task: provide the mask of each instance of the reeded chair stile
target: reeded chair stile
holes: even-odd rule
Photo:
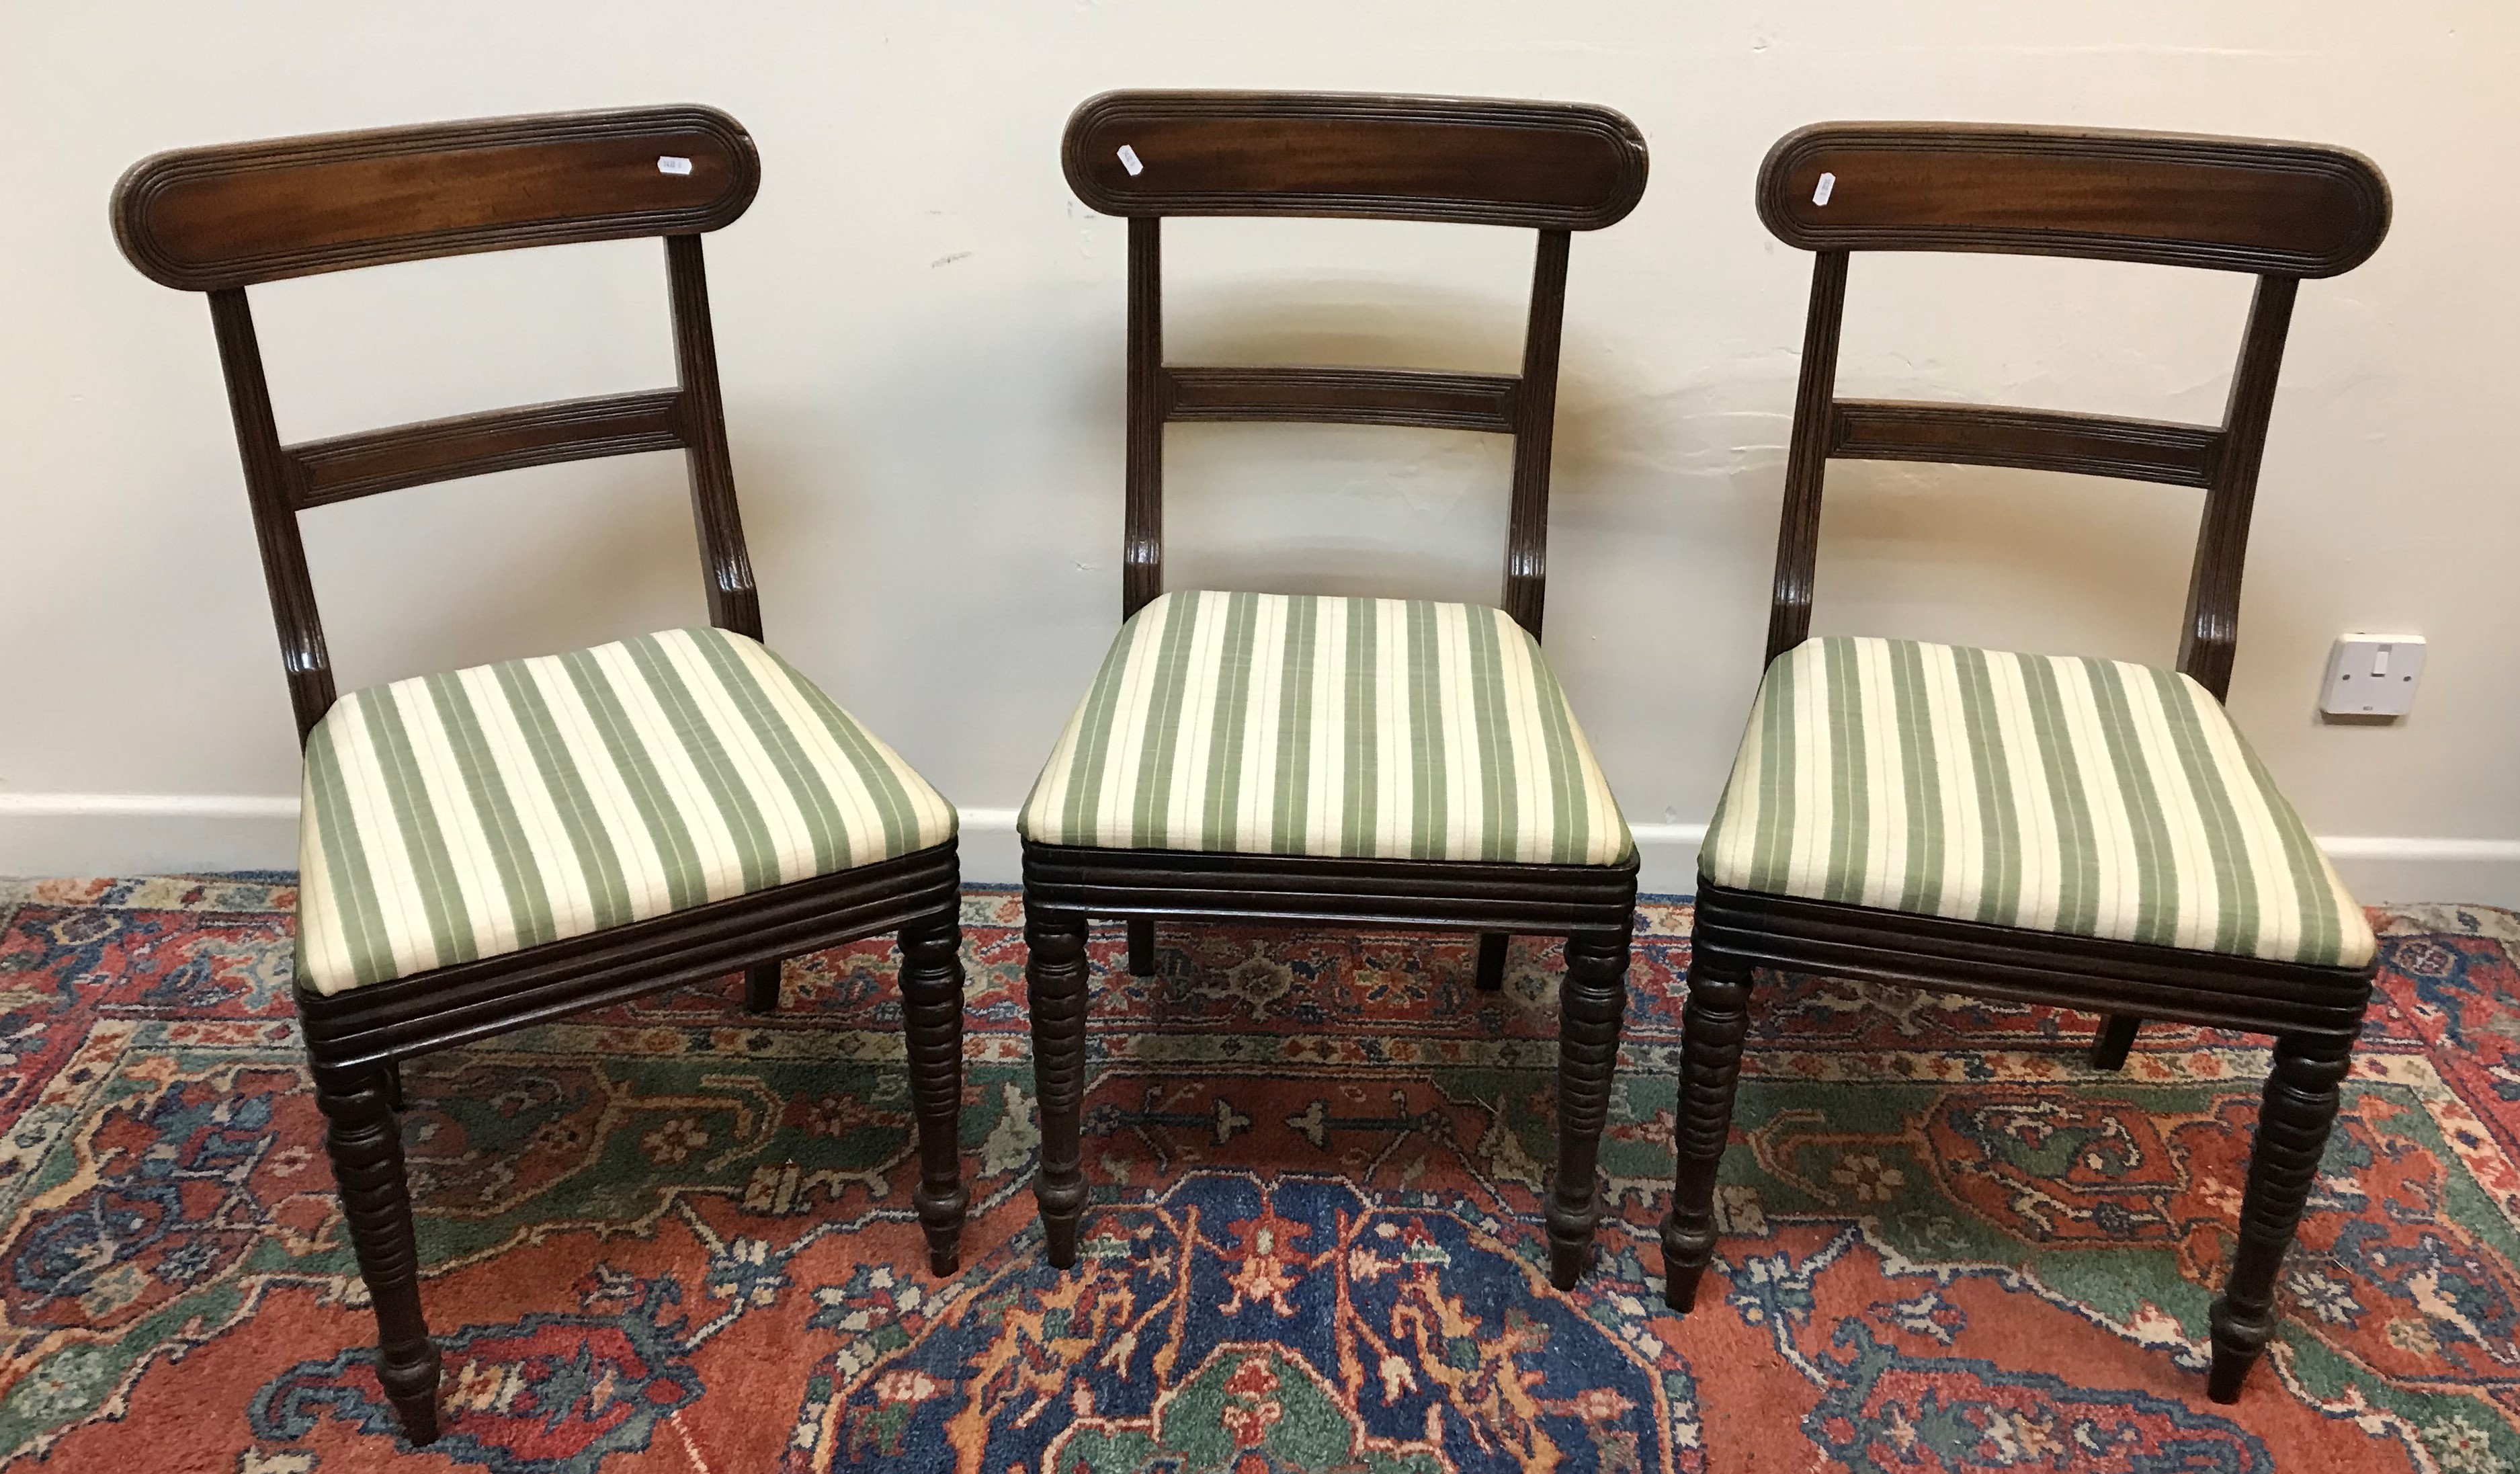
[[[419,1265],[397,1121],[401,1060],[662,989],[744,973],[749,1008],[778,1007],[781,958],[897,931],[922,1168],[915,1200],[935,1273],[952,1272],[965,1204],[957,1158],[962,1009],[956,815],[944,799],[806,678],[761,645],[757,597],[736,504],[699,238],[738,219],[759,187],[757,151],[736,120],[709,108],[670,107],[464,122],[187,150],[144,160],[116,187],[112,223],[127,257],[162,285],[207,293],[305,761],[296,999],[353,1244],[380,1324],[379,1375],[413,1444],[436,1438],[438,1363],[419,1304]],[[296,517],[303,509],[460,477],[585,458],[676,448],[687,454],[710,622],[585,650],[395,682],[338,699]],[[673,388],[503,410],[292,445],[280,441],[247,298],[248,286],[310,274],[472,253],[641,237],[663,238],[679,374]]]
[[[1635,206],[1645,183],[1645,150],[1632,123],[1610,110],[1567,104],[1336,94],[1113,92],[1086,101],[1068,121],[1062,155],[1069,185],[1091,207],[1128,219],[1127,422],[1121,632],[1021,811],[1029,986],[1045,1155],[1036,1184],[1052,1263],[1073,1264],[1086,1198],[1081,1152],[1089,914],[1128,919],[1131,970],[1150,974],[1156,918],[1425,928],[1479,933],[1478,985],[1498,987],[1511,932],[1566,937],[1559,1068],[1559,1159],[1547,1218],[1554,1280],[1572,1286],[1588,1262],[1597,1211],[1596,1163],[1623,1012],[1637,866],[1627,829],[1540,650],[1551,442],[1569,233],[1613,225]],[[1502,607],[1163,587],[1163,426],[1180,421],[1262,421],[1435,427],[1511,436],[1515,449]],[[1533,229],[1539,240],[1521,370],[1510,375],[1338,367],[1211,367],[1167,363],[1161,326],[1160,233],[1164,216],[1391,218]]]
[[[2272,1331],[2274,1280],[2316,1173],[2373,978],[2373,935],[2301,821],[2221,710],[2232,664],[2242,556],[2285,336],[2300,280],[2350,271],[2377,249],[2390,220],[2387,187],[2369,161],[2341,149],[2187,136],[1925,123],[1821,123],[1786,136],[1760,170],[1758,209],[1776,236],[1817,253],[1790,445],[1764,677],[1744,743],[1703,846],[1686,1013],[1674,1203],[1663,1231],[1670,1305],[1688,1311],[1716,1243],[1712,1197],[1730,1125],[1754,968],[1783,969],[2102,1012],[2095,1065],[2119,1068],[2144,1016],[2273,1035],[2273,1054],[2228,1285],[2211,1309],[2213,1398],[2231,1401]],[[2195,487],[2205,501],[2176,668],[1809,633],[1822,482],[1830,458],[1942,462],[2069,472]],[[2045,254],[2245,272],[2258,279],[2222,424],[2202,426],[1975,405],[1840,399],[1833,390],[1849,255],[1870,250]]]

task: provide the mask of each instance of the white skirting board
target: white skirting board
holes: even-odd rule
[[[297,797],[0,793],[0,875],[91,877],[212,871],[294,870],[297,866]]]
[[[296,861],[296,800],[292,797],[0,793],[0,876],[122,876],[155,873],[294,869]],[[2441,839],[2414,837],[2322,837],[2320,843],[2360,900],[2466,902],[2520,908],[2520,840]],[[1694,889],[1696,859],[1704,824],[1632,825],[1640,851],[1642,888],[1650,894],[1686,894]],[[1012,808],[964,808],[962,812],[964,875],[971,882],[1012,884],[1021,876]]]
[[[2319,841],[2358,898],[2366,901],[2455,901],[2520,908],[2520,841],[2341,837]],[[1686,895],[1695,890],[1697,858],[1705,824],[1631,824],[1639,850],[1641,889],[1647,894]],[[1012,885],[1020,879],[1020,852],[1014,829],[1015,810],[1007,808],[966,808],[961,811],[963,870],[967,881]]]

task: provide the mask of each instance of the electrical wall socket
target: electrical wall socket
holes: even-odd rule
[[[2365,716],[2402,716],[2408,712],[2425,664],[2426,646],[2421,635],[2349,633],[2340,637],[2333,648],[2322,690],[2320,711],[2331,715]]]

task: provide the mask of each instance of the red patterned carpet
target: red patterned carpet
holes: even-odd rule
[[[964,1141],[977,1207],[958,1278],[923,1273],[889,947],[866,944],[790,965],[785,1011],[765,1023],[742,1013],[733,981],[419,1061],[407,1075],[427,1302],[446,1355],[447,1438],[397,1455],[289,1010],[289,885],[221,878],[0,884],[0,1461],[15,1469],[286,1474],[365,1470],[2436,1470],[2520,1469],[2520,918],[2488,909],[2402,908],[2383,915],[2386,977],[2287,1285],[2284,1327],[2241,1404],[2203,1398],[2205,1306],[2229,1245],[2264,1048],[2248,1040],[2155,1025],[2124,1076],[2094,1076],[2078,1061],[2089,1019],[1787,979],[1765,990],[1727,1174],[1719,1271],[1687,1323],[1663,1312],[1654,1233],[1665,1191],[1688,907],[1644,907],[1621,1088],[1605,1152],[1613,1204],[1599,1269],[1571,1296],[1548,1287],[1538,1200],[1549,1163],[1555,949],[1521,943],[1503,997],[1473,993],[1465,944],[1399,936],[1168,931],[1154,984],[1130,981],[1102,932],[1086,1158],[1096,1192],[1081,1273],[1043,1266],[1027,1187],[1034,1160],[1016,899],[988,891],[968,899],[972,1029]]]

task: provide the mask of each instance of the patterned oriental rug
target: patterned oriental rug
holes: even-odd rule
[[[1126,978],[1117,929],[1101,933],[1086,1158],[1097,1195],[1079,1273],[1045,1267],[1028,1189],[1035,1159],[1015,897],[976,891],[967,899],[972,1026],[964,1140],[976,1206],[958,1278],[928,1278],[909,1196],[915,1174],[889,946],[867,944],[791,964],[780,1016],[743,1015],[735,980],[417,1061],[406,1121],[430,1314],[445,1353],[447,1436],[426,1452],[397,1454],[289,1004],[291,887],[284,876],[0,884],[0,1461],[15,1469],[282,1474],[382,1470],[1025,1471],[1662,1470],[2492,1471],[2520,1468],[2520,917],[2452,906],[2379,911],[2386,976],[2286,1287],[2283,1329],[2238,1405],[2204,1400],[2205,1309],[2229,1248],[2265,1050],[2247,1039],[2153,1025],[2121,1077],[2083,1067],[2089,1018],[1784,978],[1765,991],[1721,1200],[1728,1231],[1695,1316],[1663,1311],[1655,1231],[1666,1193],[1688,906],[1645,904],[1607,1165],[1611,1201],[1598,1270],[1573,1295],[1549,1288],[1539,1201],[1550,1160],[1555,948],[1518,942],[1505,993],[1475,994],[1465,942],[1174,928],[1150,985]]]

